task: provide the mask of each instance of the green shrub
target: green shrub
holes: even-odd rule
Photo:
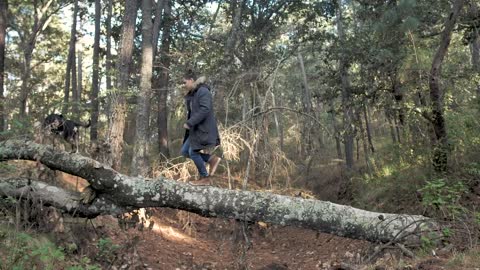
[[[428,181],[424,187],[419,190],[422,194],[422,202],[423,206],[437,214],[444,218],[454,219],[467,210],[460,204],[460,200],[462,196],[467,190],[467,189],[464,183],[460,181],[453,183],[449,183],[444,179],[435,179],[437,180]]]

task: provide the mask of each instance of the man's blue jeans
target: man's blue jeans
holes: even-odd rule
[[[206,169],[205,163],[209,161],[210,157],[210,155],[208,154],[200,153],[200,150],[192,150],[191,146],[190,145],[190,140],[188,137],[187,139],[184,143],[181,149],[181,153],[184,157],[192,159],[197,168],[198,171],[201,177],[207,177],[208,173]]]

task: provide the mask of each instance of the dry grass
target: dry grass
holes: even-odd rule
[[[153,166],[154,167],[153,172],[153,178],[163,177],[180,181],[186,181],[192,177],[193,173],[196,169],[194,163],[188,160],[184,161],[182,157],[176,157],[178,158],[169,159]]]

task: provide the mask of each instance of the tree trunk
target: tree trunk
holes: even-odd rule
[[[76,28],[78,9],[78,0],[75,0],[74,3],[73,15],[72,20],[71,33],[69,45],[69,51],[67,59],[67,63],[65,77],[64,101],[62,109],[62,114],[66,115],[68,112],[68,107],[70,91],[70,86],[72,86],[72,100],[75,94],[73,88],[74,88],[73,84],[74,80],[73,77],[75,77],[74,73],[75,67],[75,55],[76,33]]]
[[[158,49],[158,42],[160,34],[160,27],[163,20],[161,19],[163,18],[162,13],[164,9],[165,5],[165,3],[169,0],[157,0],[157,5],[155,9],[155,16],[153,26],[153,31],[152,29],[153,35],[152,42],[153,46],[154,60],[157,55]]]
[[[480,73],[480,30],[477,25],[476,27],[473,27],[472,33],[472,37],[470,45],[471,53],[471,57],[472,65],[474,69],[477,73]],[[471,3],[469,11],[471,19],[472,18],[478,18],[480,14],[479,10],[475,3]]]
[[[441,35],[440,44],[433,59],[429,81],[431,105],[432,109],[432,119],[435,135],[435,145],[433,145],[433,164],[436,171],[442,172],[446,170],[448,162],[448,156],[449,148],[447,138],[447,129],[443,113],[443,91],[440,85],[442,63],[448,49],[450,43],[452,32],[459,14],[464,3],[464,0],[455,0],[453,4],[452,10],[447,19],[444,26],[444,30]]]
[[[171,30],[173,19],[171,15],[171,6],[172,4],[170,0],[166,0],[164,7],[164,21],[161,47],[160,54],[160,69],[158,82],[156,89],[159,89],[158,100],[158,113],[157,118],[158,122],[159,148],[160,152],[164,157],[168,158],[170,157],[168,139],[168,107],[167,103],[169,82],[170,56]]]
[[[127,111],[127,104],[125,96],[128,90],[128,83],[130,75],[130,69],[132,60],[134,36],[135,32],[135,21],[137,13],[137,4],[135,0],[127,0],[125,3],[125,13],[122,22],[121,49],[120,50],[117,66],[118,71],[116,80],[118,84],[116,93],[114,93],[113,100],[112,122],[110,126],[108,139],[110,144],[111,152],[109,161],[112,165],[113,168],[119,170],[121,166],[123,151],[123,142],[125,122],[125,118]]]
[[[4,80],[5,76],[4,72],[5,64],[5,46],[7,22],[8,0],[0,0],[0,134],[5,131],[5,125],[6,115],[5,108],[4,85]]]
[[[91,116],[90,139],[92,143],[98,139],[98,129],[99,107],[99,102],[98,98],[99,94],[99,70],[100,48],[100,36],[101,4],[100,0],[95,0],[95,29],[94,38],[93,57],[92,78],[92,82],[91,103],[92,101],[91,110]],[[109,60],[107,58],[107,63]]]
[[[330,107],[330,112],[332,120],[333,132],[336,146],[337,158],[339,159],[343,159],[342,151],[341,149],[340,134],[338,128],[336,117],[334,102],[333,97],[329,99]]]
[[[304,113],[312,115],[312,110],[311,93],[308,84],[304,63],[302,54],[299,51],[297,57],[299,62],[300,68],[302,75],[302,82],[303,86],[302,99]],[[312,149],[312,141],[311,137],[312,125],[312,121],[306,117],[305,117],[303,121],[303,130],[302,134],[304,135],[302,139],[302,147],[304,150],[303,156],[308,156]]]
[[[142,0],[142,60],[141,67],[140,90],[137,99],[136,132],[135,137],[135,141],[131,171],[133,175],[147,176],[148,174],[149,163],[148,156],[148,142],[149,116],[152,81],[153,51],[152,42],[153,27],[152,20],[152,0]]]
[[[84,48],[82,43],[79,43],[77,54],[77,62],[78,60],[77,67],[77,96],[78,94],[77,110],[82,107],[82,103],[83,79],[83,52]],[[78,111],[76,117],[78,119],[79,119],[81,115],[81,111]],[[83,28],[82,27],[81,21],[80,24],[79,29]]]
[[[227,39],[225,43],[224,48],[225,55],[223,60],[220,65],[220,69],[217,75],[220,81],[219,85],[215,89],[214,102],[216,110],[217,119],[225,119],[225,93],[227,86],[227,79],[231,77],[232,64],[234,60],[234,55],[240,29],[242,18],[242,14],[243,10],[246,0],[236,0],[230,2],[233,12],[231,29]]]
[[[74,118],[78,118],[79,112],[78,105],[79,101],[77,83],[77,65],[76,44],[76,40],[75,42],[72,60],[71,77],[72,98],[72,114]]]
[[[371,152],[374,153],[375,151],[375,150],[372,139],[370,123],[368,113],[368,109],[366,103],[364,103],[363,110],[365,122],[366,128],[366,130],[368,141],[370,148]]]
[[[392,116],[390,111],[388,110],[390,109],[386,109],[385,112],[386,119],[387,119],[390,131],[391,138],[392,140],[392,142],[395,146],[397,143],[397,138],[393,121],[392,120]]]
[[[352,169],[354,164],[354,144],[353,127],[352,129],[353,121],[353,117],[351,100],[350,85],[348,75],[347,65],[346,58],[346,53],[342,50],[339,62],[339,70],[341,82],[342,90],[342,105],[344,113],[344,118],[343,116],[344,124],[344,138],[345,156],[346,164],[347,168]],[[342,16],[342,5],[341,0],[337,0],[337,26],[338,36],[341,44],[345,44],[345,39],[343,27]]]
[[[9,140],[0,143],[0,161],[23,159],[38,161],[54,170],[60,170],[86,179],[98,196],[88,205],[77,208],[78,195],[54,188],[43,183],[33,181],[32,185],[45,203],[51,203],[66,210],[70,213],[91,217],[102,214],[114,214],[125,211],[145,207],[167,207],[188,211],[209,217],[222,217],[253,222],[257,221],[308,228],[347,237],[383,242],[396,241],[400,242],[416,240],[418,242],[421,236],[438,228],[434,221],[422,216],[392,214],[371,212],[329,202],[285,196],[262,192],[256,192],[222,189],[210,186],[196,186],[163,178],[153,179],[125,176],[94,160],[75,154],[54,151],[53,147],[26,141]],[[31,180],[17,179],[8,181],[0,181],[0,192],[19,197],[21,193],[20,188],[26,186]]]
[[[24,119],[26,115],[27,105],[28,96],[31,90],[30,87],[29,82],[31,71],[31,64],[33,52],[36,44],[37,38],[40,34],[40,33],[46,29],[50,21],[52,15],[60,9],[56,9],[52,12],[48,12],[52,7],[53,0],[50,0],[46,2],[42,2],[43,6],[38,6],[39,2],[36,0],[33,2],[34,8],[34,22],[31,30],[28,34],[23,37],[21,41],[21,45],[23,52],[24,57],[24,61],[22,64],[22,83],[20,93],[19,119]]]
[[[280,150],[284,151],[284,136],[283,127],[282,114],[278,114],[277,112],[274,112],[274,118],[277,134],[279,141]],[[272,98],[272,103],[273,107],[276,107],[276,97],[273,91],[271,92]],[[244,117],[243,108],[242,106],[242,120]],[[243,102],[245,102],[246,101],[243,95]]]
[[[358,118],[358,125],[362,142],[364,155],[365,162],[367,169],[367,170],[370,174],[371,171],[370,166],[370,160],[369,155],[370,157],[369,150],[370,152],[368,145],[368,137],[366,129],[367,129],[367,122],[365,123],[365,127],[363,126],[362,119],[362,113],[359,110],[356,114]],[[357,109],[360,110],[364,111],[365,105]],[[358,145],[357,147],[357,152],[358,150]]]
[[[476,72],[480,72],[480,34],[476,33],[474,38],[470,46],[471,46],[471,53],[472,63],[473,67]],[[475,31],[477,32],[480,31],[480,30]]]
[[[114,72],[112,68],[112,56],[111,51],[112,29],[111,22],[112,18],[113,8],[113,0],[108,0],[107,5],[106,28],[106,54],[105,73],[106,81],[107,99],[106,114],[108,118],[108,125],[111,126],[112,119],[111,117],[112,113],[113,97],[111,92],[113,88],[112,81],[112,77]]]
[[[29,45],[31,45],[32,44],[28,44],[28,48],[24,51],[24,62],[22,66],[22,81],[20,99],[20,108],[19,115],[20,119],[25,119],[27,111],[27,104],[28,96],[30,91],[29,82],[31,71],[31,65],[32,55],[34,47]]]

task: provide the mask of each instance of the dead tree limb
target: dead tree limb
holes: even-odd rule
[[[85,217],[94,217],[107,214],[119,214],[127,212],[130,209],[120,207],[109,201],[102,196],[98,196],[93,200],[91,204],[85,204],[81,203],[81,193],[70,191],[39,181],[33,181],[30,179],[21,177],[23,178],[16,178],[0,179],[0,196],[8,196],[16,198],[20,198],[26,189],[37,198],[46,206],[52,206],[72,216]]]

